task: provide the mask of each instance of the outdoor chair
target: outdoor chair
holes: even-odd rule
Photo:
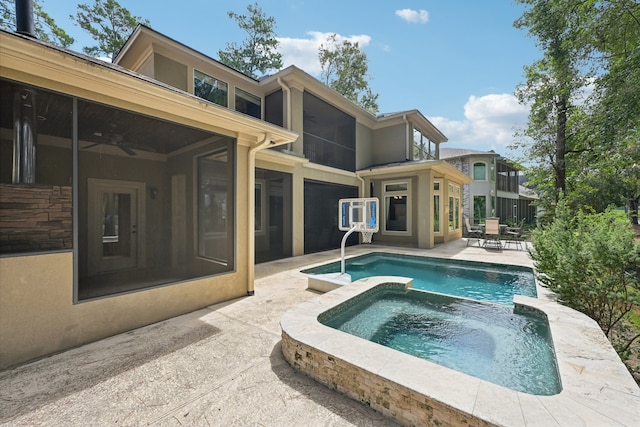
[[[485,222],[484,241],[483,247],[487,247],[490,243],[491,244],[500,249],[502,248],[502,244],[501,240],[499,219],[495,218],[487,218]]]
[[[504,233],[505,239],[505,247],[513,243],[517,249],[523,250],[524,239],[522,233],[522,227],[507,227]]]
[[[465,226],[467,230],[467,247],[469,244],[470,240],[475,239],[477,240],[478,246],[480,246],[480,242],[483,235],[483,231],[482,227],[478,226],[472,226],[468,217],[464,217]]]

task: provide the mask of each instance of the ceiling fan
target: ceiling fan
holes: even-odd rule
[[[88,149],[101,144],[108,145],[116,146],[128,155],[131,156],[135,156],[136,152],[127,145],[124,141],[123,135],[111,132],[104,134],[101,132],[94,132],[93,135],[95,141],[96,137],[99,140],[83,148],[84,149]]]

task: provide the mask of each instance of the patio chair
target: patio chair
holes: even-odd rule
[[[517,249],[523,250],[524,238],[522,234],[522,227],[507,227],[504,233],[505,239],[505,247],[513,243]]]
[[[467,230],[467,246],[469,245],[469,241],[472,239],[476,239],[479,247],[480,245],[480,240],[483,235],[483,231],[482,227],[478,226],[472,226],[468,217],[464,217],[465,226]]]
[[[485,222],[484,242],[483,247],[487,247],[490,243],[491,244],[500,249],[502,248],[502,244],[501,240],[499,218],[487,218]]]

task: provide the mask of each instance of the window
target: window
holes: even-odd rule
[[[228,106],[228,84],[211,76],[196,70],[194,70],[194,95],[219,105],[226,107]]]
[[[279,90],[270,94],[265,97],[265,121],[283,127],[284,125],[284,108],[283,91]]]
[[[255,186],[255,197],[254,201],[255,205],[255,216],[254,220],[255,224],[255,234],[261,234],[265,232],[264,226],[265,218],[265,211],[263,207],[264,203],[265,181],[256,181]]]
[[[410,215],[410,208],[408,199],[409,191],[409,182],[397,182],[395,183],[387,183],[383,184],[384,209],[384,230],[387,232],[397,232],[405,234],[409,233]]]
[[[486,219],[486,212],[487,204],[486,199],[487,199],[485,195],[473,195],[473,224],[479,224],[484,223]]]
[[[246,114],[259,119],[261,118],[261,98],[257,96],[236,87],[235,94],[235,107],[236,111]]]
[[[473,164],[473,179],[476,181],[483,181],[487,180],[486,175],[486,170],[487,168],[485,163],[479,162],[477,162]]]
[[[449,184],[449,231],[460,230],[460,186],[453,184]]]
[[[433,210],[434,226],[434,230],[433,228],[434,233],[441,233],[440,220],[440,196],[441,198],[440,189],[440,181],[434,181],[434,190]]]
[[[311,94],[304,92],[303,99],[303,119],[304,155],[312,162],[349,171],[355,171],[355,131],[356,123],[354,118]]]
[[[198,158],[198,256],[226,264],[229,259],[227,247],[233,237],[233,229],[229,227],[233,222],[233,197],[234,189],[230,180],[230,167],[228,159],[228,151],[225,147]]]
[[[416,128],[413,128],[413,160],[435,159],[435,150],[432,146],[433,144],[423,132]]]

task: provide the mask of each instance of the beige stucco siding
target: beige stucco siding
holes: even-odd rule
[[[73,304],[73,256],[71,252],[41,255],[21,256],[0,258],[0,369],[26,361],[179,315],[218,302],[246,295],[246,257],[238,256],[238,272],[151,289],[77,304]]]

